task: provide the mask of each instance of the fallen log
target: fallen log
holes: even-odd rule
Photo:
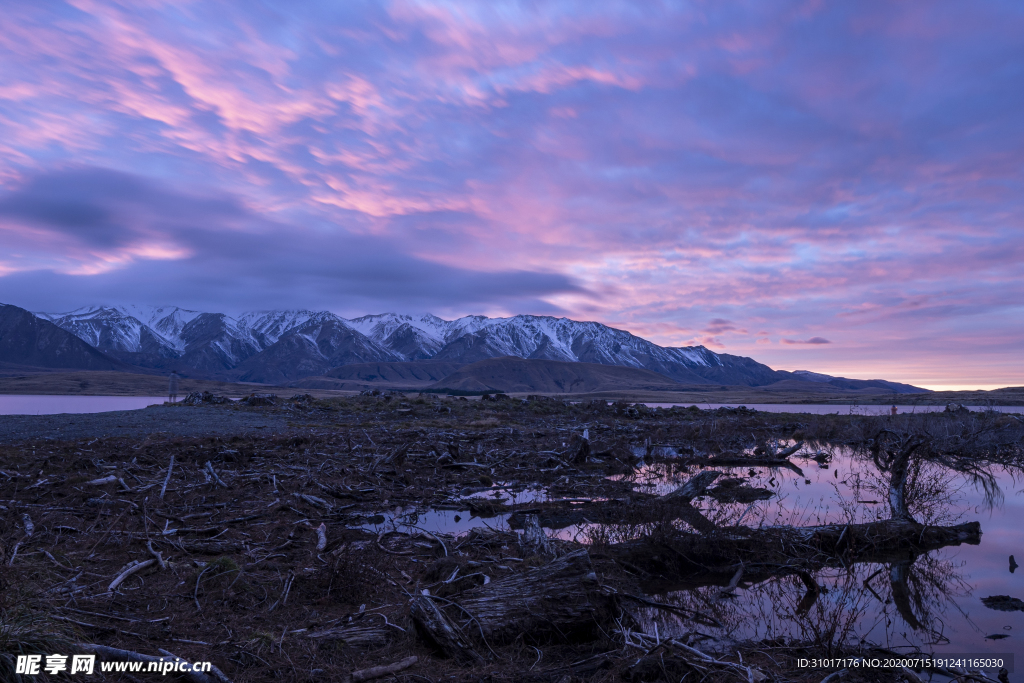
[[[698,473],[679,488],[661,497],[662,501],[671,501],[688,503],[698,496],[702,495],[707,488],[712,483],[723,473],[709,470]]]
[[[596,501],[567,508],[560,504],[541,503],[534,508],[513,512],[507,521],[512,528],[521,528],[528,531],[532,523],[529,517],[536,517],[540,527],[557,529],[590,523],[613,524],[620,522],[627,514],[634,519],[646,517],[653,521],[667,518],[682,519],[699,531],[706,532],[714,530],[716,526],[689,504],[693,499],[706,493],[706,489],[723,473],[715,471],[703,471],[694,476],[679,488],[663,496],[633,503],[627,500]],[[531,538],[525,532],[523,538]]]
[[[390,633],[385,627],[354,625],[345,625],[311,632],[306,634],[307,638],[317,641],[338,641],[354,647],[367,647],[384,645],[392,638]]]
[[[553,640],[583,641],[592,639],[598,632],[598,624],[613,598],[598,591],[597,577],[593,570],[587,550],[581,549],[562,556],[541,567],[465,591],[454,602],[443,600],[443,611],[433,604],[428,596],[417,596],[412,602],[413,618],[417,628],[442,648],[450,638],[446,625],[456,633],[478,634],[488,643],[510,642],[523,635],[531,642],[547,642]],[[456,647],[453,654],[460,657],[459,651],[463,647]],[[441,614],[443,620],[438,619],[436,612]]]
[[[782,449],[774,454],[775,458],[782,459],[787,458],[798,452],[804,446],[804,441],[799,441],[792,446]]]
[[[741,527],[722,528],[699,534],[679,532],[670,537],[644,538],[608,546],[605,552],[621,566],[644,568],[655,582],[668,582],[675,589],[697,585],[727,585],[740,562],[748,565],[744,580],[755,583],[768,577],[796,573],[797,566],[836,566],[864,562],[895,563],[912,560],[921,553],[953,545],[981,543],[981,529],[978,521],[952,526],[925,526],[912,521],[897,519],[864,524],[799,527],[771,527],[756,529]]]
[[[410,612],[418,634],[426,641],[442,652],[445,656],[466,663],[473,663],[482,661],[482,657],[475,651],[471,645],[438,607],[430,596],[416,596],[410,602]]]

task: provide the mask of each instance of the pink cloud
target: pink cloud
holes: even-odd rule
[[[995,5],[972,9],[941,1],[927,11],[901,5],[848,8],[813,2],[736,9],[653,7],[641,14],[614,2],[516,5],[400,1],[379,7],[346,5],[256,10],[239,4],[119,3],[77,0],[75,13],[27,3],[10,8],[0,43],[0,188],[10,192],[32,176],[84,164],[226,193],[278,225],[315,226],[317,234],[381,238],[394,251],[452,269],[557,273],[584,285],[578,290],[553,290],[537,305],[622,325],[667,344],[702,343],[784,364],[807,350],[850,373],[843,355],[875,343],[887,354],[857,356],[863,368],[897,357],[915,377],[930,377],[914,358],[920,347],[951,377],[962,372],[954,351],[920,341],[934,337],[988,350],[997,365],[972,365],[977,376],[1024,377],[1005,352],[1020,335],[1024,271],[1021,94],[1015,79],[1022,17]],[[70,239],[47,240],[22,225],[4,232],[24,239],[24,261],[66,270],[151,262],[174,263],[181,244],[149,234],[113,248],[85,250]],[[818,329],[829,329],[831,343],[812,343]]]

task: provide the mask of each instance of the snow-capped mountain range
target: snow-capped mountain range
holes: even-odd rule
[[[715,353],[702,346],[662,347],[630,333],[597,323],[545,316],[521,315],[503,319],[472,315],[448,321],[433,315],[380,314],[346,319],[325,310],[253,311],[234,317],[225,314],[194,311],[174,307],[116,306],[92,306],[65,313],[40,313],[36,314],[121,362],[140,367],[167,371],[174,369],[196,376],[278,384],[326,374],[333,368],[352,364],[434,361],[462,364],[506,356],[530,359],[591,363],[647,369],[685,384],[722,384],[760,386],[791,379],[804,379],[793,373],[777,371],[746,357]],[[817,381],[830,381],[829,376],[809,373]],[[888,387],[906,386],[885,382]]]
[[[509,318],[465,317],[449,321],[430,314],[416,316],[390,313],[346,319],[326,311],[255,311],[232,317],[224,314],[194,311],[174,307],[92,306],[65,313],[36,313],[96,348],[126,362],[151,367],[179,366],[218,375],[235,369],[239,378],[250,381],[279,381],[322,372],[336,366],[361,362],[443,360],[465,363],[501,356],[595,363],[650,369],[681,381],[701,383],[723,379],[733,362],[702,347],[665,348],[604,324],[543,316],[521,315]],[[775,381],[771,369],[743,358],[746,376],[744,384],[759,380]]]

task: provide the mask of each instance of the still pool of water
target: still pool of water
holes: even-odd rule
[[[708,410],[745,407],[752,410],[777,413],[842,414],[869,415],[889,415],[892,405],[859,405],[815,404],[745,404],[645,403],[650,408],[693,407]],[[898,414],[930,412],[941,412],[946,409],[946,405],[896,405]],[[1024,413],[1024,406],[964,406],[973,411],[991,410],[1007,413]]]
[[[1024,611],[1001,612],[984,606],[983,597],[1006,595],[1024,600],[1024,481],[1000,467],[991,470],[1000,491],[994,499],[968,477],[935,465],[924,465],[921,476],[932,483],[932,495],[922,498],[913,510],[919,522],[949,525],[978,520],[983,532],[981,544],[948,547],[920,555],[900,571],[907,571],[916,629],[894,604],[892,578],[896,565],[867,562],[818,571],[813,577],[824,590],[812,607],[802,614],[799,607],[808,590],[795,576],[771,579],[752,585],[741,583],[732,596],[723,596],[719,587],[709,586],[659,595],[657,599],[708,615],[721,625],[696,624],[653,609],[639,611],[646,631],[675,636],[720,641],[792,638],[805,641],[821,638],[880,645],[900,652],[921,650],[939,655],[1024,654]],[[769,489],[774,498],[752,504],[719,504],[706,497],[694,504],[723,527],[740,521],[746,527],[870,522],[888,518],[886,482],[870,460],[837,448],[827,466],[794,457],[801,470],[758,467],[715,467],[730,477],[743,477],[745,485]],[[428,510],[418,514],[396,509],[376,531],[393,528],[459,535],[483,526],[507,530],[507,514],[481,521],[468,511]],[[649,464],[624,479],[640,490],[661,496],[677,488],[701,469],[670,463]],[[550,537],[587,542],[589,528],[546,529]],[[1010,555],[1022,562],[1022,569],[1010,572]],[[530,489],[525,498],[545,498],[541,490]],[[714,641],[704,640],[707,647],[714,648]]]
[[[895,565],[867,562],[819,572],[814,579],[826,590],[807,614],[799,615],[799,604],[808,591],[802,582],[791,576],[737,589],[733,597],[724,597],[714,585],[660,596],[665,601],[709,614],[722,624],[721,629],[701,625],[697,630],[720,639],[755,640],[789,637],[808,639],[845,633],[846,641],[864,641],[902,651],[918,648],[938,654],[1024,654],[1024,611],[1003,612],[986,607],[981,598],[1003,595],[1024,599],[1024,568],[1011,573],[1009,556],[1024,557],[1024,495],[1021,478],[1002,468],[991,469],[1001,493],[994,499],[968,477],[938,466],[926,465],[922,476],[936,485],[934,495],[922,498],[914,514],[921,523],[949,525],[978,520],[983,532],[981,544],[948,547],[921,555],[907,568],[916,628],[894,606],[890,579]],[[885,482],[869,460],[840,450],[827,466],[800,460],[802,473],[780,468],[714,468],[732,476],[745,477],[746,484],[775,491],[774,498],[749,505],[720,505],[706,499],[697,503],[706,515],[728,525],[742,515],[745,527],[867,522],[889,518]],[[699,469],[684,470],[669,464],[646,465],[631,479],[639,489],[661,494],[674,490]],[[645,613],[651,627],[657,621],[660,633],[680,635],[694,630],[695,625],[652,610]]]
[[[78,396],[50,395],[0,395],[0,415],[38,415],[91,413],[141,409],[153,404],[160,404],[167,400],[167,396]]]

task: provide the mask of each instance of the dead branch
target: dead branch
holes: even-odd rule
[[[113,593],[119,585],[130,576],[157,563],[157,559],[152,559],[134,564],[126,569],[114,579],[108,588],[108,592]]]
[[[586,639],[593,635],[603,609],[608,607],[612,598],[601,593],[586,549],[580,549],[567,554],[529,572],[513,575],[466,591],[460,595],[456,610],[445,610],[454,623],[470,621],[475,623],[482,637],[490,641],[505,642],[527,634],[530,639],[538,642],[553,639]]]
[[[699,473],[690,479],[679,488],[662,497],[663,500],[670,501],[676,501],[688,503],[703,493],[722,473],[717,471],[707,470]]]
[[[316,529],[318,539],[316,547],[316,552],[321,552],[327,547],[327,528],[325,523],[321,523],[317,530]]]
[[[411,667],[418,662],[418,657],[411,656],[397,662],[387,665],[383,665],[357,671],[352,673],[350,679],[354,683],[370,680],[393,674]]]
[[[161,570],[165,570],[167,567],[165,562],[162,557],[161,553],[160,553],[154,549],[151,540],[147,540],[147,548],[156,560]]]
[[[162,500],[164,496],[171,477],[174,465],[174,457],[173,453],[170,457],[169,465],[167,471],[167,473],[160,490],[159,498]]]
[[[361,626],[345,625],[308,633],[306,637],[313,640],[332,641],[337,640],[354,647],[369,647],[383,645],[389,641],[391,634],[387,629],[373,626]]]
[[[215,471],[210,461],[206,461],[205,468],[218,485],[224,488],[229,488],[227,484],[221,479]]]

